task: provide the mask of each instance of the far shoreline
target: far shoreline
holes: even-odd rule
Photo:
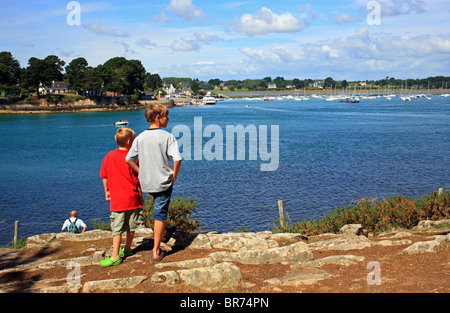
[[[94,102],[94,98],[89,98],[72,103],[62,105],[58,104],[37,103],[35,104],[30,103],[20,104],[0,104],[0,115],[31,114],[73,113],[88,112],[105,112],[145,110],[147,106],[156,103],[160,103],[170,108],[184,105],[196,100],[196,98],[185,97],[175,98],[172,100],[163,99],[155,100],[139,100],[138,103],[130,104],[126,103],[118,104],[114,100],[115,96],[110,98],[106,97],[103,99],[112,103],[106,104],[98,104]],[[241,91],[215,90],[217,99],[229,99],[246,98],[270,96],[285,96],[289,95],[296,96],[309,96],[314,95],[322,96],[333,95],[334,92],[327,90],[295,90],[291,91],[287,90],[253,91]],[[439,96],[448,90],[444,89],[429,90],[429,95]],[[396,90],[391,93],[400,97],[405,90]],[[377,91],[371,91],[368,94],[376,96],[381,94]],[[362,92],[359,96],[366,95],[366,92]]]

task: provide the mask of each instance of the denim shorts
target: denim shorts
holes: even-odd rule
[[[150,193],[150,194],[154,199],[154,204],[153,219],[159,221],[166,222],[167,220],[170,201],[173,187],[173,185],[172,185],[166,190],[161,192],[155,193]]]

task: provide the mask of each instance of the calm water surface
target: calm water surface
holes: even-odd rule
[[[194,138],[194,119],[201,116],[203,129],[209,125],[219,125],[225,135],[227,125],[267,125],[270,137],[270,125],[279,125],[279,166],[275,172],[260,171],[261,160],[223,160],[193,160],[184,160],[173,194],[198,198],[196,216],[202,223],[202,229],[210,231],[234,231],[242,225],[255,231],[270,230],[278,215],[277,200],[283,200],[285,210],[294,222],[305,218],[320,217],[336,207],[344,206],[364,197],[382,198],[403,195],[417,198],[441,187],[450,188],[450,99],[434,96],[431,101],[421,98],[406,103],[396,99],[363,100],[358,104],[352,104],[314,100],[300,102],[289,100],[271,102],[235,100],[219,102],[214,106],[189,106],[170,109],[168,132],[176,125],[187,125],[191,130]],[[105,200],[99,171],[101,162],[106,153],[116,147],[114,136],[117,128],[111,125],[115,120],[126,119],[130,122],[129,127],[139,133],[148,127],[142,111],[55,114],[0,115],[0,138],[2,145],[0,152],[0,246],[9,243],[13,235],[15,221],[20,220],[20,237],[45,232],[58,232],[70,211],[75,209],[91,230],[93,219],[109,220],[109,204]],[[203,137],[202,146],[209,141],[210,137]]]

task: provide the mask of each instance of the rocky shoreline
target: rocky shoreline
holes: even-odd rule
[[[27,238],[27,247],[19,250],[0,249],[0,293],[18,292],[37,293],[92,293],[147,292],[180,293],[189,292],[237,292],[244,293],[267,292],[273,293],[322,292],[439,292],[450,292],[450,265],[449,261],[450,244],[450,220],[438,221],[422,221],[415,228],[376,235],[361,231],[361,225],[345,225],[339,234],[326,234],[310,237],[289,233],[274,234],[270,232],[248,233],[193,233],[176,232],[163,247],[169,255],[161,262],[155,264],[150,261],[150,255],[153,244],[153,234],[150,228],[138,231],[133,244],[134,255],[127,257],[121,265],[102,269],[98,262],[111,252],[111,232],[96,230],[81,234],[55,233],[38,235]]]
[[[120,111],[135,110],[144,110],[149,105],[153,103],[160,103],[170,108],[175,106],[176,101],[156,100],[143,100],[133,104],[128,97],[111,97],[107,98],[101,97],[96,98],[90,98],[83,100],[79,100],[69,104],[49,104],[45,101],[33,104],[4,104],[0,105],[0,114],[38,114],[80,112]]]

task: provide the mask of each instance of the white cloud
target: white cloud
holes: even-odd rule
[[[243,32],[250,36],[267,34],[272,33],[279,33],[298,32],[305,28],[308,24],[303,20],[297,19],[290,13],[286,13],[278,14],[274,13],[269,9],[263,6],[262,9],[252,14],[245,14],[234,21],[234,26],[236,30]]]
[[[200,62],[196,62],[195,65],[213,65],[216,63],[212,61],[198,61]]]
[[[357,17],[352,17],[349,15],[345,13],[340,13],[342,14],[336,14],[333,18],[334,22],[339,25],[347,23],[351,23],[353,22],[360,21],[361,19]]]
[[[115,37],[129,37],[129,34],[125,33],[119,33],[106,26],[100,24],[97,22],[82,26],[88,30],[99,35],[105,35]]]
[[[189,38],[184,38],[180,40],[175,40],[171,45],[172,50],[176,52],[177,52],[198,51],[200,47],[198,43],[195,39]]]
[[[294,53],[290,50],[285,47],[280,46],[276,46],[271,48],[270,49],[276,56],[280,62],[285,63],[290,63],[298,61],[303,58],[299,55]]]
[[[278,59],[268,55],[261,49],[254,49],[247,47],[243,47],[245,48],[240,49],[241,53],[242,53],[248,57],[247,61],[249,62],[268,63],[279,62]]]
[[[203,32],[203,33],[196,32],[194,35],[198,41],[203,42],[208,44],[215,41],[219,41],[224,40],[222,37],[215,35],[208,34]]]
[[[248,58],[245,62],[253,62],[267,64],[287,64],[298,61],[303,58],[299,55],[294,53],[290,50],[282,46],[269,47],[267,52],[262,49],[254,49],[247,47],[240,49],[240,52],[247,56]]]
[[[158,21],[162,21],[164,23],[170,23],[171,21],[171,19],[166,15],[164,11],[162,11],[161,14],[157,15],[156,15],[151,19],[155,22]]]
[[[156,46],[157,45],[150,40],[146,38],[142,38],[136,41],[136,45],[137,45],[143,48],[148,48],[149,50],[152,46]]]
[[[171,0],[169,5],[166,9],[170,12],[181,18],[182,20],[187,21],[192,21],[200,19],[206,16],[206,14],[202,11],[196,8],[196,6],[192,4],[192,0]]]
[[[338,51],[333,49],[329,46],[327,45],[325,45],[321,47],[321,50],[330,58],[337,58],[339,57],[339,53]]]
[[[305,10],[307,11],[306,16],[309,18],[314,20],[315,19],[319,18],[319,14],[317,14],[309,3],[308,4],[299,6],[299,10]]]

